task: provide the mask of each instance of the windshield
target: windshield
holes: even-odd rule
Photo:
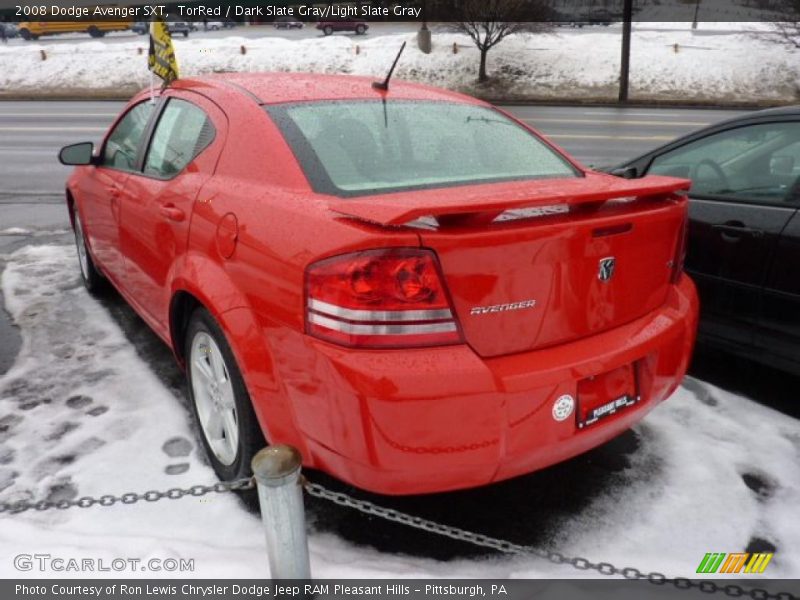
[[[479,106],[437,102],[397,101],[337,101],[269,106],[267,111],[277,123],[294,152],[311,184],[317,192],[341,196],[354,196],[417,189],[526,179],[576,177],[582,174],[564,158],[536,136],[495,110]]]

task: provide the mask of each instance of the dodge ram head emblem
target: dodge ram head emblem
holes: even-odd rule
[[[603,282],[608,282],[612,278],[614,273],[616,260],[615,257],[607,257],[600,260],[599,262],[598,279]]]

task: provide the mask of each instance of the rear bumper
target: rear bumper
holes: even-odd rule
[[[694,344],[699,305],[693,283],[686,275],[670,291],[668,301],[659,310],[619,328],[568,344],[499,358],[482,359],[466,345],[412,350],[360,351],[341,348],[299,334],[282,339],[278,367],[300,437],[306,450],[305,462],[364,489],[387,494],[425,493],[480,486],[530,472],[578,455],[620,434],[671,394],[685,374]],[[578,381],[639,360],[641,402],[582,430],[573,416],[559,423],[552,416],[553,402],[564,393],[575,396]]]

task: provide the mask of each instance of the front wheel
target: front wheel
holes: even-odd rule
[[[362,25],[358,25],[355,31],[357,35],[362,35],[364,34],[366,30],[364,26]]]
[[[324,35],[328,36],[332,35],[333,32],[333,28],[329,26],[327,26],[323,28],[323,31]]]
[[[72,211],[74,236],[78,257],[82,281],[87,290],[92,294],[96,294],[102,291],[105,281],[103,277],[95,265],[86,245],[86,238],[84,232],[81,218],[76,206],[73,204]]]
[[[265,445],[264,439],[253,410],[250,398],[233,354],[219,325],[205,309],[199,308],[192,314],[187,330],[185,351],[186,363],[186,372],[192,408],[209,461],[220,479],[224,481],[231,481],[250,476],[252,456]]]

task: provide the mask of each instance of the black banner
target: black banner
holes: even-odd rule
[[[451,580],[447,579],[333,580],[296,581],[290,580],[173,580],[165,579],[143,580],[119,580],[103,579],[93,580],[66,579],[62,580],[0,580],[0,596],[6,600],[34,599],[39,600],[151,600],[156,597],[166,600],[259,600],[263,598],[341,600],[388,598],[414,600],[489,598],[512,600],[562,600],[566,598],[590,598],[594,600],[619,600],[664,599],[695,600],[717,596],[738,596],[792,600],[800,597],[800,583],[796,580],[759,580],[745,579],[705,580],[698,585],[688,580],[663,580],[657,584],[646,581],[614,580]]]
[[[339,1],[291,0],[256,1],[192,0],[184,2],[164,2],[76,0],[0,0],[0,15],[4,21],[83,21],[116,20],[144,21],[154,17],[184,21],[223,20],[257,23],[267,23],[286,18],[309,22],[355,19],[370,22],[384,21],[423,22],[496,21],[569,23],[582,25],[606,24],[622,21],[626,0],[343,0]],[[689,22],[696,21],[719,22],[768,22],[800,20],[800,0],[632,0],[633,21],[647,22],[664,21]]]

